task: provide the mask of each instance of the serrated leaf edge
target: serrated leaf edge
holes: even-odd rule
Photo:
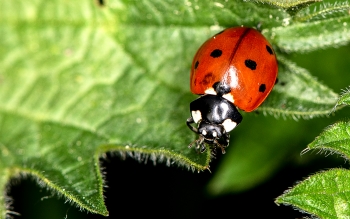
[[[100,154],[111,153],[118,155],[123,159],[125,159],[128,157],[133,158],[142,163],[147,163],[150,159],[155,166],[158,163],[165,163],[167,167],[176,163],[180,167],[184,167],[193,172],[197,171],[198,172],[206,170],[209,170],[209,165],[211,158],[211,154],[210,150],[206,150],[207,158],[204,166],[198,164],[192,161],[184,155],[162,148],[158,149],[139,148],[128,146],[120,146],[107,144],[99,147]]]
[[[98,211],[83,203],[74,195],[70,194],[67,190],[63,189],[59,186],[54,183],[38,171],[32,170],[34,169],[24,168],[16,166],[11,168],[12,175],[11,178],[18,179],[23,179],[31,177],[36,180],[39,186],[48,190],[59,197],[60,198],[62,197],[66,199],[65,203],[69,203],[74,205],[78,207],[81,211],[86,210],[90,212],[100,214],[104,216],[108,216],[109,214],[106,207],[101,211]],[[103,186],[99,187],[99,193],[102,198],[103,196]],[[9,216],[8,213],[10,213],[9,206],[6,206],[7,217]],[[100,180],[102,180],[102,176],[100,171],[99,170],[97,175],[98,175]],[[100,165],[95,165],[98,166]]]
[[[313,3],[323,1],[321,0],[301,0],[296,3],[294,2],[296,1],[280,1],[262,0],[250,0],[250,2],[263,3],[269,4],[272,5],[285,9],[287,9],[300,6],[303,5],[308,5]]]
[[[104,179],[103,171],[100,168],[99,159],[104,157],[107,152],[118,154],[123,160],[127,157],[133,158],[140,162],[146,162],[150,160],[155,164],[165,162],[167,166],[172,166],[175,162],[178,166],[185,167],[189,170],[200,172],[200,171],[209,170],[210,154],[210,150],[206,150],[208,154],[205,167],[194,162],[182,155],[165,149],[146,149],[134,148],[127,146],[103,145],[98,147],[97,151],[94,158],[96,171],[98,179],[98,181],[103,185],[98,188],[100,196],[103,197]],[[83,203],[75,196],[69,193],[69,191],[63,189],[51,181],[38,171],[32,169],[19,167],[12,167],[10,172],[13,174],[9,178],[25,179],[31,177],[35,179],[39,186],[47,189],[60,198],[64,196],[67,202],[77,206],[81,211],[86,210],[90,212],[100,214],[104,216],[108,216],[108,212],[106,208],[101,212]],[[6,205],[6,216],[10,218],[10,214],[17,214],[9,209],[11,207]],[[5,199],[7,199],[8,195],[4,195]]]
[[[284,202],[280,199],[282,199],[294,188],[300,184],[308,180],[314,176],[327,172],[332,171],[349,171],[349,170],[342,168],[331,168],[328,170],[323,170],[316,173],[312,174],[309,176],[300,181],[296,182],[294,186],[284,191],[283,194],[277,197],[274,202],[277,206],[280,206],[280,204],[287,206],[291,206],[296,210],[297,210],[302,213],[306,213],[313,216],[318,218],[318,215],[314,214],[302,209],[301,206],[284,201]]]
[[[348,88],[343,89],[334,108],[334,110],[339,109],[348,105],[350,105],[344,102],[343,102],[342,98],[346,95],[350,95],[350,87],[346,87]]]
[[[341,151],[337,149],[326,146],[323,145],[325,144],[319,144],[312,147],[309,145],[312,145],[318,139],[322,137],[323,133],[330,131],[332,128],[342,123],[346,123],[346,121],[339,121],[335,123],[331,125],[330,125],[323,130],[310,144],[308,144],[307,148],[305,148],[302,152],[303,154],[309,151],[318,149],[320,152],[318,153],[322,153],[326,151],[330,152],[331,153],[327,155],[334,154],[338,154],[344,158],[344,159],[349,160],[350,158],[350,157],[349,157]],[[348,132],[349,138],[350,140],[350,135]]]
[[[299,120],[300,118],[305,119],[311,119],[319,117],[328,117],[331,113],[332,115],[332,111],[328,110],[321,110],[304,112],[289,110],[281,110],[269,107],[265,107],[263,106],[259,108],[258,111],[262,111],[265,116],[268,115],[274,116],[276,118],[282,117],[283,119],[290,118],[294,119],[295,120]]]

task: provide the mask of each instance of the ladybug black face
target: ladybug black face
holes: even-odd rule
[[[190,148],[193,143],[196,143],[196,148],[203,152],[205,149],[204,142],[215,147],[220,147],[225,154],[225,149],[229,144],[229,132],[233,130],[241,121],[242,117],[234,105],[230,102],[224,98],[216,95],[204,95],[194,101],[190,104],[191,116],[187,121],[187,125],[191,130],[199,135],[199,139],[194,142],[189,145]],[[193,123],[198,123],[198,129],[191,125]]]
[[[224,126],[220,124],[212,124],[202,120],[198,122],[198,129],[197,129],[190,125],[190,122],[193,121],[192,117],[187,120],[187,123],[191,130],[199,134],[199,138],[190,144],[189,147],[191,147],[194,143],[196,148],[196,149],[200,151],[202,153],[206,150],[205,143],[213,146],[221,148],[223,154],[225,153],[225,149],[229,144],[229,138],[230,136],[228,132],[226,132]],[[213,153],[215,154],[215,150]]]
[[[206,142],[210,144],[213,144],[215,140],[219,139],[226,133],[224,127],[221,125],[211,124],[205,121],[201,121],[198,126],[198,133],[203,136]]]
[[[189,147],[190,147],[194,144],[195,144],[196,149],[200,151],[202,153],[206,151],[205,143],[210,145],[214,145],[215,147],[219,147],[222,149],[222,153],[225,153],[225,149],[229,143],[229,135],[225,130],[224,126],[219,124],[212,124],[205,121],[199,121],[198,125],[198,129],[197,129],[192,126],[191,126],[189,122],[193,121],[192,117],[187,120],[187,123],[191,129],[195,132],[199,134],[199,138],[190,144]]]

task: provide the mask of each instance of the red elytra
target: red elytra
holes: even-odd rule
[[[194,57],[192,64],[190,80],[190,87],[192,92],[199,95],[215,93],[213,86],[217,82],[228,85],[230,91],[228,94],[232,96],[228,98],[236,107],[247,112],[253,111],[264,101],[274,86],[277,77],[278,65],[275,53],[270,44],[260,32],[252,28],[240,27],[233,27],[225,30],[212,37],[201,46]]]

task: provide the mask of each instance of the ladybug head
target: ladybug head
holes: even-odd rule
[[[199,139],[195,141],[197,145],[197,150],[198,148],[202,154],[206,149],[205,144],[204,146],[203,142],[213,146],[221,148],[223,155],[225,152],[225,148],[228,146],[229,142],[229,133],[227,132],[222,124],[215,124],[211,123],[201,120],[198,124],[198,129]]]
[[[205,143],[214,144],[216,140],[220,139],[226,132],[224,128],[221,124],[213,124],[202,120],[202,121],[199,122],[198,127],[198,134],[202,135],[204,138]]]

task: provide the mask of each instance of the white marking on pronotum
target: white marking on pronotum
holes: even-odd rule
[[[206,90],[205,89],[205,94],[217,95],[216,90],[215,92],[214,88],[211,87],[209,88]]]
[[[234,103],[234,99],[231,93],[226,93],[228,94],[224,94],[223,97],[224,98],[228,100],[233,103]]]
[[[192,111],[192,117],[195,123],[198,123],[202,118],[201,112],[198,110],[194,111]]]
[[[228,94],[224,94],[222,97],[228,100],[233,103],[234,103],[234,99],[231,93],[226,93]],[[205,89],[205,94],[217,95],[217,93],[214,89],[214,88],[211,87],[209,88],[206,90]]]
[[[217,137],[217,132],[214,131],[212,135],[214,138]]]
[[[202,135],[207,135],[207,133],[204,129],[202,132]]]
[[[230,119],[226,119],[222,124],[226,132],[229,132],[233,130],[237,125],[238,124]]]

